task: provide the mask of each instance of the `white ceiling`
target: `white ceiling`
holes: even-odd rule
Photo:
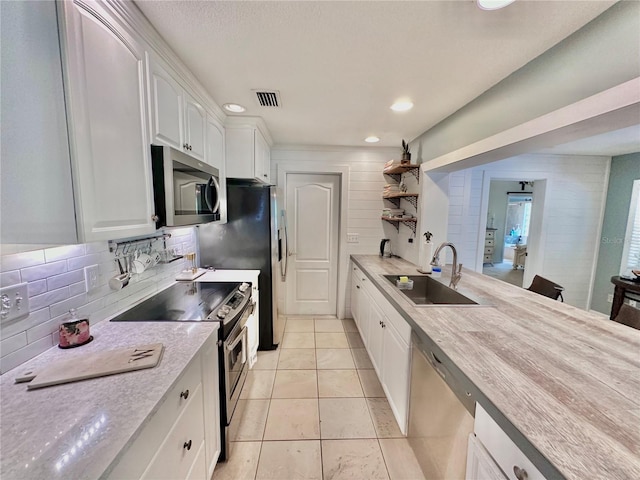
[[[220,106],[229,101],[247,106],[246,115],[263,117],[277,145],[365,145],[364,138],[372,134],[381,137],[380,146],[399,146],[402,138],[413,139],[590,21],[612,5],[613,1],[519,1],[500,11],[481,11],[472,0],[428,1],[314,1],[292,2],[259,1],[138,1],[137,5]],[[281,91],[282,107],[278,109],[258,106],[251,89],[273,89]],[[389,108],[394,101],[404,97],[411,99],[416,106],[407,113],[394,113]]]

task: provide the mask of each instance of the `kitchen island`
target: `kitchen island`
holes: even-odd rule
[[[464,271],[457,291],[481,304],[476,306],[416,306],[382,275],[415,275],[416,266],[401,259],[353,254],[352,260],[409,324],[422,341],[434,347],[445,364],[461,378],[480,404],[547,478],[586,479],[623,479],[640,478],[640,331],[609,321],[603,316],[584,311],[474,272]],[[450,269],[446,267],[439,281],[448,285]]]
[[[2,414],[0,421],[1,438],[0,475],[3,479],[92,479],[106,477],[161,406],[167,395],[176,385],[182,373],[195,358],[218,329],[218,323],[158,322],[139,322],[119,323],[104,321],[91,327],[94,341],[79,348],[64,350],[53,348],[23,365],[3,375],[0,379],[0,391]],[[119,348],[163,342],[165,351],[159,365],[153,368],[28,391],[26,384],[14,384],[14,379],[27,371],[38,371],[54,362],[75,358],[80,362],[86,354]]]

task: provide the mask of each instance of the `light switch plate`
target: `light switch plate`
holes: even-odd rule
[[[0,323],[3,324],[10,321],[25,317],[30,313],[28,291],[28,282],[23,283],[6,287],[0,289]]]
[[[612,303],[613,301],[613,294],[608,294],[607,297],[607,301],[608,303]]]
[[[359,243],[359,234],[355,233],[348,233],[347,236],[347,243]]]

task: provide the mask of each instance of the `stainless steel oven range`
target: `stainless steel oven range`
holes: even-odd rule
[[[229,430],[233,417],[248,370],[248,346],[247,323],[256,303],[252,301],[252,291],[250,283],[228,282],[179,282],[153,296],[110,320],[113,321],[153,321],[220,322],[218,334],[221,453],[219,460],[224,461],[228,458],[229,448]]]

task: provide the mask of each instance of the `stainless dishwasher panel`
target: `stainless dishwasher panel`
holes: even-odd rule
[[[459,383],[433,352],[412,334],[412,357],[411,388],[409,412],[408,440],[426,478],[430,480],[464,480],[465,476],[468,436],[473,431],[474,421],[475,401],[471,395],[461,389]]]

